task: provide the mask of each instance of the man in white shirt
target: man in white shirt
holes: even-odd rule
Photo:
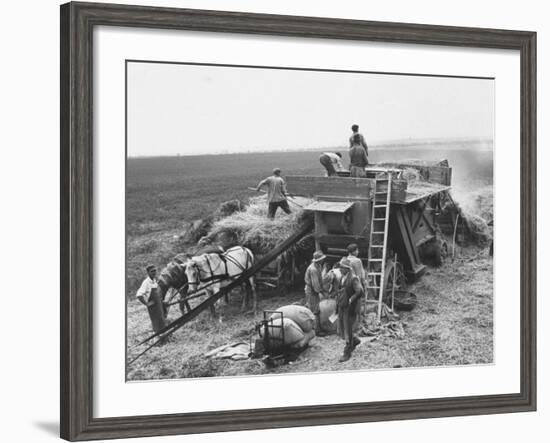
[[[165,308],[158,292],[157,273],[156,267],[153,265],[147,265],[146,270],[148,275],[142,283],[136,294],[136,298],[144,305],[147,307],[154,332],[157,332],[166,326],[166,313]]]
[[[320,163],[322,164],[326,171],[326,175],[329,177],[337,175],[337,172],[346,170],[343,165],[341,153],[337,152],[324,152],[319,159]]]

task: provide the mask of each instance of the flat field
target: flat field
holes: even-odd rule
[[[127,163],[127,329],[129,347],[150,334],[150,324],[145,308],[135,300],[134,294],[144,276],[143,269],[148,262],[162,267],[176,254],[182,252],[179,238],[194,220],[202,218],[213,212],[222,202],[234,199],[245,201],[255,193],[246,189],[270,174],[273,167],[280,167],[285,175],[303,174],[323,175],[318,159],[322,150],[313,151],[146,158],[130,158]],[[406,329],[404,339],[384,338],[358,347],[352,360],[343,365],[336,363],[344,343],[335,336],[316,338],[294,364],[278,368],[275,372],[302,372],[347,369],[356,369],[490,363],[493,357],[493,326],[492,261],[483,249],[469,248],[460,251],[456,259],[437,269],[432,269],[411,288],[420,300],[417,308],[401,317]],[[266,373],[266,369],[256,361],[235,362],[222,360],[206,360],[202,355],[208,350],[229,342],[248,340],[256,318],[240,314],[238,301],[234,300],[225,311],[225,322],[220,327],[206,312],[178,331],[166,345],[154,348],[129,368],[127,374],[128,380],[254,374]],[[401,159],[448,159],[453,171],[453,187],[462,204],[475,207],[477,189],[484,188],[492,196],[492,151],[480,150],[477,142],[448,142],[423,146],[401,144],[372,147],[369,156],[371,162]],[[260,309],[272,309],[304,299],[300,288],[296,288],[284,297],[260,294]],[[173,308],[169,317],[174,320],[180,312]],[[128,356],[134,355],[135,350],[128,350]]]

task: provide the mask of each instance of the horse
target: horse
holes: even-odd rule
[[[167,264],[160,272],[158,280],[158,285],[160,293],[160,297],[165,303],[165,310],[167,315],[172,299],[176,296],[176,293],[179,293],[180,297],[179,307],[182,314],[191,309],[188,301],[184,299],[187,294],[187,284],[186,265],[180,260],[174,259]],[[167,294],[168,296],[168,300],[166,300]]]
[[[211,296],[240,276],[243,272],[251,267],[254,263],[254,257],[251,251],[247,248],[240,246],[235,246],[227,250],[223,253],[207,253],[193,257],[186,262],[186,274],[188,282],[189,291],[194,292],[204,289],[210,297]],[[256,313],[257,307],[257,297],[255,287],[254,278],[250,277],[244,284],[246,285],[246,293],[243,298],[242,309],[245,310],[249,302],[250,294],[253,298],[253,312]],[[219,323],[223,321],[223,314],[220,308],[219,317]],[[215,316],[215,309],[212,305],[211,310],[212,315]]]

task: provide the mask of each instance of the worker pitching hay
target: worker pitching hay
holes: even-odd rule
[[[249,203],[243,211],[238,211],[215,222],[206,237],[209,241],[215,243],[223,236],[232,238],[235,243],[249,248],[255,253],[266,253],[286,238],[300,226],[306,218],[312,216],[299,208],[288,214],[281,213],[273,219],[268,219],[265,197],[259,196],[250,199]],[[295,198],[295,203],[303,207],[313,200],[305,198]]]

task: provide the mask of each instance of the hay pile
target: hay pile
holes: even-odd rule
[[[430,166],[449,167],[449,163],[447,159],[435,160],[410,159],[409,159],[408,159],[397,162],[392,162],[395,164],[399,164],[401,168],[405,168],[408,166],[424,166],[428,167]]]
[[[208,235],[208,234],[216,220],[229,216],[235,212],[242,211],[246,205],[237,199],[224,202],[210,215],[203,219],[194,220],[181,237],[178,245],[182,248],[186,248],[197,243],[202,238]]]
[[[493,221],[493,185],[489,185],[469,190],[463,190],[453,189],[452,195],[456,209],[458,212],[467,229],[468,240],[478,244],[484,245],[492,240],[492,229],[489,224]],[[451,208],[446,205],[442,208],[444,213]]]
[[[431,193],[439,192],[441,189],[441,185],[428,182],[424,181],[420,181],[422,179],[416,180],[409,181],[407,189],[407,193],[412,194],[419,196]]]
[[[417,169],[408,167],[404,169],[402,174],[402,178],[406,180],[410,183],[411,182],[416,182],[422,179],[419,171]]]
[[[478,244],[484,245],[488,243],[492,237],[491,231],[486,221],[482,218],[476,215],[472,214],[462,211],[462,216],[468,228],[469,233],[471,241],[472,241]]]
[[[249,248],[256,254],[265,254],[287,238],[303,223],[305,217],[311,217],[311,214],[290,203],[292,213],[287,215],[280,208],[273,220],[267,219],[267,204],[265,196],[250,198],[248,206],[243,210],[235,212],[214,222],[203,243],[209,242],[214,244],[227,243],[227,239],[231,239],[231,243],[242,245]],[[295,198],[293,201],[304,207],[313,200],[302,198]],[[230,245],[224,244],[225,248]]]

